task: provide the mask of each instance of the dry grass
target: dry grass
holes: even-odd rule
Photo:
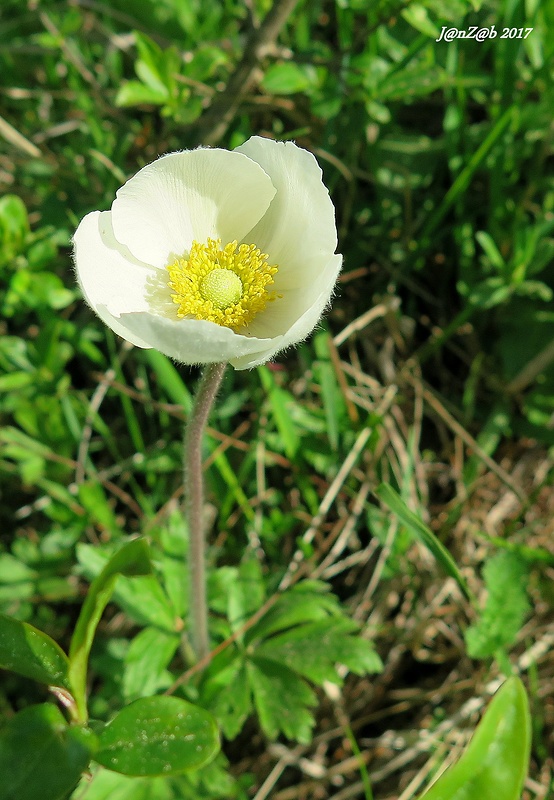
[[[487,537],[509,537],[527,546],[552,552],[554,494],[547,482],[554,464],[549,452],[532,441],[505,442],[494,460],[481,450],[473,436],[423,381],[412,363],[401,360],[407,346],[400,328],[387,325],[387,307],[378,305],[335,337],[335,369],[352,417],[370,411],[384,418],[376,451],[364,448],[370,432],[363,428],[352,450],[324,495],[318,514],[304,534],[304,541],[314,544],[316,552],[308,565],[299,550],[294,556],[284,586],[300,573],[331,580],[339,592],[351,594],[351,613],[362,624],[364,634],[375,640],[386,667],[380,676],[363,679],[347,676],[343,692],[330,685],[322,699],[316,737],[310,746],[265,745],[254,731],[231,747],[235,773],[253,772],[258,780],[254,800],[346,800],[365,797],[359,759],[368,770],[375,800],[411,800],[420,794],[429,777],[457,759],[503,676],[496,664],[471,660],[465,653],[463,634],[473,615],[454,580],[441,575],[432,557],[423,547],[413,544],[403,557],[405,572],[391,576],[387,564],[396,531],[393,521],[384,542],[379,543],[363,519],[372,488],[388,474],[400,482],[410,475],[409,493],[413,509],[420,513],[449,548],[475,595],[482,601],[484,590],[479,569],[496,548]],[[531,582],[533,610],[510,655],[513,670],[526,680],[535,724],[535,749],[522,800],[546,800],[553,785],[554,753],[554,621],[551,605],[544,599],[544,584],[554,577],[553,567],[541,568],[543,588],[539,591],[537,574]],[[468,487],[464,481],[464,464],[475,455],[479,460],[478,480]],[[431,437],[442,443],[437,459],[423,459],[420,452]],[[358,335],[371,325],[371,341],[381,341],[378,352]],[[348,733],[352,729],[362,753],[354,753]],[[295,388],[300,396],[310,385],[310,375]],[[357,490],[343,488],[347,476],[357,481]],[[364,452],[360,463],[352,467],[356,451]],[[378,380],[374,374],[388,375],[389,380]]]

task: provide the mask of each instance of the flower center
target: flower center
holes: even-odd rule
[[[211,301],[217,308],[224,309],[233,304],[235,304],[241,299],[243,292],[242,282],[236,273],[229,269],[223,268],[216,268],[209,272],[206,276],[200,283],[200,293],[204,300]]]
[[[177,315],[181,317],[191,316],[237,330],[249,324],[259,312],[263,310],[268,302],[278,297],[274,292],[268,292],[266,287],[273,283],[273,276],[278,270],[277,266],[269,266],[265,255],[253,244],[238,244],[236,240],[221,248],[221,240],[208,239],[206,245],[193,241],[188,257],[179,258],[167,267],[169,275],[168,286],[175,292],[171,296],[174,303],[178,306]]]

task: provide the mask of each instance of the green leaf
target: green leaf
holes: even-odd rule
[[[285,666],[267,659],[255,656],[247,662],[247,672],[261,726],[268,737],[273,740],[282,732],[290,739],[306,744],[312,740],[311,730],[314,724],[314,717],[308,709],[318,704],[315,695],[306,682]]]
[[[98,482],[93,480],[84,482],[79,485],[78,496],[81,503],[90,516],[91,521],[102,529],[110,533],[115,534],[119,533],[119,528],[114,511],[109,504],[106,494],[102,485]]]
[[[332,618],[316,622],[298,626],[289,631],[271,638],[256,649],[256,653],[284,665],[319,685],[326,681],[342,683],[335,666],[341,663],[357,674],[381,672],[382,663],[369,641],[352,634],[358,630],[358,626],[353,621],[343,618]]]
[[[27,235],[30,229],[26,207],[21,198],[15,195],[8,194],[0,198],[0,265],[7,263],[13,259],[22,249]]]
[[[321,331],[314,336],[313,342],[318,360],[314,364],[314,372],[320,385],[327,426],[327,431],[332,450],[337,450],[339,441],[340,421],[345,409],[345,403],[330,356],[330,334],[326,331]]]
[[[169,778],[161,777],[132,777],[109,771],[98,765],[92,763],[89,770],[92,774],[83,778],[73,796],[77,800],[231,800],[235,799],[247,800],[247,795],[239,786],[237,781],[229,774],[225,757],[221,754],[200,769],[186,772]]]
[[[507,680],[494,697],[468,746],[457,763],[445,772],[419,800],[519,800],[527,773],[531,741],[531,724],[527,697],[521,679],[513,677]]]
[[[168,632],[175,632],[176,613],[155,575],[142,575],[134,577],[127,577],[122,575],[114,588],[113,599],[131,617],[141,625],[151,625],[159,627]],[[80,544],[77,548],[77,557],[83,566],[88,577],[96,577],[102,570],[108,561],[108,556],[97,548],[90,545]]]
[[[240,658],[235,658],[228,666],[218,669],[218,663],[212,663],[214,677],[208,680],[202,690],[202,699],[209,709],[215,716],[226,738],[232,740],[239,734],[247,718],[252,710],[252,700],[246,665]]]
[[[177,800],[174,792],[168,781],[162,778],[139,778],[122,775],[105,769],[99,765],[91,764],[92,780],[90,775],[85,776],[72,796],[79,800]]]
[[[69,660],[57,643],[46,634],[27,623],[0,614],[0,668],[10,670],[44,684],[69,689]]]
[[[67,795],[77,782],[81,774],[87,767],[96,743],[94,735],[90,730],[77,726],[68,726],[59,709],[51,703],[29,707],[15,715],[0,731],[0,800],[57,800]]]
[[[505,269],[506,263],[492,237],[485,231],[478,231],[475,235],[475,237],[483,249],[490,263],[494,267],[500,272]]]
[[[247,643],[251,643],[262,637],[267,637],[276,632],[304,623],[317,621],[340,613],[340,607],[336,597],[329,592],[329,588],[327,584],[315,581],[303,581],[285,592],[256,625],[251,628],[246,637]]]
[[[93,758],[107,769],[128,775],[141,776],[167,776],[191,769],[197,769],[212,759],[219,750],[219,740],[217,728],[212,716],[207,711],[178,698],[167,696],[156,696],[137,700],[124,708],[108,723],[99,736],[99,749]]]
[[[402,16],[413,28],[434,39],[439,38],[440,32],[439,28],[430,19],[426,7],[417,3],[412,3],[401,11]]]
[[[261,83],[263,89],[270,94],[281,94],[286,95],[305,91],[309,87],[314,84],[314,77],[310,75],[308,70],[292,62],[283,62],[285,63],[275,64],[269,67],[264,76]]]
[[[98,577],[92,582],[78,619],[70,645],[69,656],[70,663],[69,676],[71,687],[75,698],[80,719],[86,721],[86,676],[88,659],[97,625],[105,608],[111,597],[118,574],[145,574],[151,570],[148,548],[144,540],[136,539],[124,545],[108,562]]]
[[[161,105],[165,104],[168,98],[167,90],[162,90],[158,88],[153,88],[135,80],[124,82],[118,91],[115,100],[116,107],[130,107],[140,105]]]
[[[236,577],[230,583],[228,589],[228,601],[227,614],[231,627],[232,633],[239,633],[239,642],[244,638],[241,629],[250,616],[261,607],[265,596],[265,590],[261,568],[258,560],[251,558],[242,562],[239,566]]]
[[[192,395],[181,375],[169,358],[154,349],[143,351],[141,354],[154,372],[157,383],[164,390],[171,401],[176,404],[182,407],[188,416],[192,407],[193,400]]]
[[[472,658],[486,658],[513,644],[530,608],[526,588],[528,572],[528,565],[513,552],[501,552],[486,562],[483,572],[488,594],[484,610],[477,622],[466,630],[465,637],[468,655]]]
[[[133,640],[125,657],[126,665],[123,680],[123,692],[126,699],[133,699],[139,696],[148,696],[153,694],[161,688],[165,688],[173,681],[164,678],[164,672],[176,651],[179,644],[179,636],[151,627],[143,629]]]
[[[297,452],[300,444],[300,438],[297,432],[288,407],[290,403],[294,402],[293,396],[289,393],[276,385],[273,375],[266,366],[258,367],[258,371],[264,390],[268,393],[274,419],[278,431],[282,440],[286,457],[293,459]]]
[[[506,302],[511,296],[514,290],[514,285],[507,285],[503,277],[490,277],[481,281],[471,288],[468,296],[468,300],[472,305],[481,310],[489,309]]]
[[[421,521],[417,515],[408,508],[400,496],[389,484],[382,484],[374,491],[377,496],[400,520],[415,539],[425,545],[430,551],[446,573],[454,578],[467,598],[472,599],[471,593],[454,560],[449,552],[428,527]]]

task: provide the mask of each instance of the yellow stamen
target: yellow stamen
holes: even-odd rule
[[[237,330],[249,324],[259,312],[265,308],[266,304],[277,296],[274,292],[268,292],[266,287],[273,283],[273,276],[278,270],[277,266],[269,266],[265,255],[253,244],[240,244],[235,240],[221,249],[221,240],[208,239],[206,245],[193,241],[188,257],[179,258],[167,267],[170,279],[167,285],[176,292],[170,296],[178,306],[178,317],[191,316]]]

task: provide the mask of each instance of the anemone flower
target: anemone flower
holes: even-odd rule
[[[92,211],[82,220],[74,236],[76,274],[86,300],[99,317],[120,336],[140,348],[154,348],[183,364],[208,364],[228,362],[237,369],[252,368],[267,361],[282,350],[305,339],[315,327],[331,297],[341,264],[341,256],[336,254],[337,239],[334,209],[314,155],[290,142],[282,143],[255,136],[233,151],[206,148],[170,153],[143,168],[118,190],[110,211]]]

